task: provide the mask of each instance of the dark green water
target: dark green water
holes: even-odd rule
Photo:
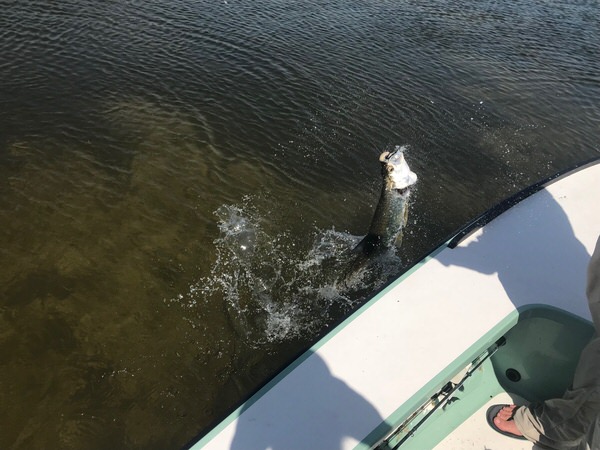
[[[597,1],[440,2],[271,0],[243,1],[134,0],[123,2],[0,0],[0,431],[0,449],[179,448],[225,414],[284,364],[364,300],[364,291],[380,286],[471,218],[522,187],[600,153],[600,15]],[[336,283],[336,259],[366,231],[379,193],[378,154],[398,144],[410,144],[407,160],[420,179],[412,198],[409,226],[400,253],[360,289],[345,291]]]

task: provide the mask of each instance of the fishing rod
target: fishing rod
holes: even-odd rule
[[[383,450],[385,449],[396,450],[405,442],[414,435],[421,426],[424,423],[441,407],[445,406],[452,397],[452,394],[461,388],[469,377],[487,360],[502,346],[506,343],[505,337],[501,337],[483,353],[473,360],[469,369],[458,383],[454,384],[450,381],[446,384],[426,402],[417,409],[374,448],[374,450]],[[389,447],[390,441],[400,433],[417,417],[433,404],[433,406],[425,416],[411,428],[403,438],[396,444],[392,447]],[[440,395],[444,397],[439,401]]]

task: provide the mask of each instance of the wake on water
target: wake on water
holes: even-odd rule
[[[334,230],[315,230],[310,237],[300,240],[291,238],[288,232],[269,233],[264,230],[262,217],[250,203],[242,206],[224,205],[215,212],[221,234],[214,242],[216,249],[216,258],[209,275],[200,279],[190,287],[189,292],[180,296],[179,301],[202,308],[203,302],[223,302],[229,315],[231,325],[242,340],[251,347],[301,336],[312,331],[317,332],[341,314],[350,311],[401,269],[401,261],[393,249],[357,270],[351,266],[357,256],[351,252],[362,238]]]

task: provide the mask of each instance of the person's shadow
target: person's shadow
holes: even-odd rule
[[[487,274],[496,274],[512,303],[518,308],[528,304],[545,303],[560,307],[568,299],[572,311],[585,317],[590,317],[585,294],[587,266],[591,257],[585,247],[577,238],[567,216],[561,207],[548,191],[542,190],[513,207],[513,214],[501,215],[485,227],[483,233],[465,247],[457,247],[452,250],[440,253],[436,259],[443,264],[449,266],[454,265],[464,267]],[[529,202],[536,202],[538,206],[534,210],[529,208]]]
[[[285,382],[276,384],[259,398],[260,408],[253,408],[251,401],[246,403],[239,418],[231,450],[339,450],[344,439],[360,441],[374,428],[382,423],[382,418],[372,405],[349,386],[330,372],[324,360],[316,353],[309,351],[305,360],[285,377]]]

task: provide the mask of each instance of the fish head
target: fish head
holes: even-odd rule
[[[390,152],[388,151],[382,153],[379,159],[383,166],[382,171],[383,176],[389,189],[404,191],[408,192],[410,187],[416,183],[417,179],[417,175],[411,171],[404,157],[404,152],[407,147],[405,146],[396,146],[394,150]]]

